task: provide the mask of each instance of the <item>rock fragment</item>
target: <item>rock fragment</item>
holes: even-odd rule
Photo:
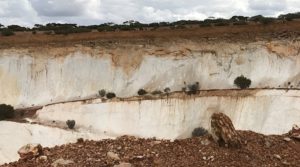
[[[68,165],[74,163],[74,161],[70,160],[65,160],[61,158],[59,159],[58,159],[51,164],[51,166],[56,167],[62,165]]]
[[[290,132],[289,130],[289,134],[290,138],[294,138],[295,139],[300,140],[300,128],[296,125],[295,124]]]
[[[118,154],[111,152],[107,152],[107,156],[112,159],[115,160],[120,160],[119,156],[118,155]]]
[[[123,162],[117,165],[114,165],[114,167],[132,167],[132,164]]]
[[[211,118],[211,125],[212,135],[215,141],[221,146],[232,147],[236,148],[240,148],[241,146],[241,138],[235,129],[229,117],[222,113],[221,113],[217,112],[219,113],[214,113]]]
[[[18,150],[18,154],[20,155],[20,159],[26,160],[29,159],[35,158],[43,154],[42,146],[39,144],[28,144],[22,147]]]

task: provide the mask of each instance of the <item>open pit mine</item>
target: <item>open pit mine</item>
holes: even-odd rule
[[[32,143],[37,143],[44,147],[57,147],[71,143],[78,143],[79,138],[91,141],[104,141],[108,139],[118,139],[125,135],[139,138],[161,140],[178,141],[191,138],[195,128],[202,127],[211,133],[211,115],[221,112],[228,116],[237,130],[244,131],[242,136],[247,137],[249,131],[266,135],[278,135],[287,134],[292,128],[294,124],[300,125],[300,36],[296,30],[284,26],[268,26],[258,25],[251,27],[234,28],[227,30],[216,28],[215,32],[205,33],[205,28],[193,30],[180,30],[145,32],[130,36],[136,32],[116,32],[112,35],[104,33],[93,38],[82,38],[85,34],[73,39],[74,35],[50,37],[43,41],[27,38],[20,35],[21,40],[11,44],[4,42],[13,37],[1,37],[0,58],[0,103],[12,105],[15,109],[16,118],[0,121],[0,164],[16,161],[20,158],[18,152],[22,146]],[[251,86],[246,89],[240,89],[234,83],[235,79],[242,75],[251,80]],[[283,163],[284,155],[276,155],[274,159],[278,159],[279,167]],[[104,94],[110,92],[117,97],[112,98],[100,95],[102,90]],[[75,125],[71,128],[65,123],[69,120],[75,120]],[[197,83],[197,90],[191,93],[188,88]],[[48,38],[45,34],[36,34],[40,39]],[[146,91],[142,96],[137,94],[141,89]],[[293,25],[295,29],[299,27],[298,23]],[[284,138],[293,142],[298,142],[288,138]],[[300,148],[299,141],[296,147]]]

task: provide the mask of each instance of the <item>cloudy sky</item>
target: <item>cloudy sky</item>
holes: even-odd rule
[[[300,11],[300,0],[0,0],[0,23],[6,25],[16,24],[26,26],[31,26],[37,23],[43,24],[51,22],[70,23],[76,23],[82,25],[100,24],[101,23],[110,22],[121,23],[127,20],[135,20],[146,23],[150,22],[171,21],[186,19],[194,20],[203,20],[210,16],[226,18],[235,15],[253,16],[254,15],[260,14],[268,16],[278,16],[279,14]]]

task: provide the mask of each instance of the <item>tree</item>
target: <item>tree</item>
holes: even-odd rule
[[[238,87],[242,89],[244,89],[249,88],[251,84],[251,80],[247,78],[242,75],[238,77],[234,80],[234,84]]]

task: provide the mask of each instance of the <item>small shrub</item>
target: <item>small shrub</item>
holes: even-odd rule
[[[153,95],[158,95],[163,93],[163,92],[159,90],[156,90],[150,93]]]
[[[188,93],[191,94],[196,94],[199,89],[199,82],[194,83],[196,84],[188,85]]]
[[[7,29],[4,29],[1,31],[1,35],[4,36],[11,36],[16,34],[11,30]]]
[[[106,93],[107,92],[103,89],[99,91],[98,92],[100,97],[105,97]]]
[[[234,80],[234,84],[238,87],[242,89],[244,89],[249,88],[251,84],[251,80],[247,78],[242,75],[238,77]]]
[[[168,94],[169,93],[171,92],[171,89],[168,87],[164,89],[164,92]]]
[[[34,35],[38,33],[34,30],[35,31],[32,31],[33,36]]]
[[[115,93],[111,92],[108,92],[106,95],[107,99],[111,99],[116,97]]]
[[[0,105],[0,120],[4,120],[6,119],[13,118],[14,116],[14,109],[11,105],[1,104]]]
[[[138,91],[138,95],[142,96],[143,95],[148,94],[146,93],[148,92],[143,89],[139,89]]]
[[[195,128],[192,133],[192,137],[198,137],[206,135],[208,132],[207,130],[201,127],[197,127],[199,128]]]
[[[66,123],[69,129],[73,129],[75,126],[75,120],[67,120]]]

